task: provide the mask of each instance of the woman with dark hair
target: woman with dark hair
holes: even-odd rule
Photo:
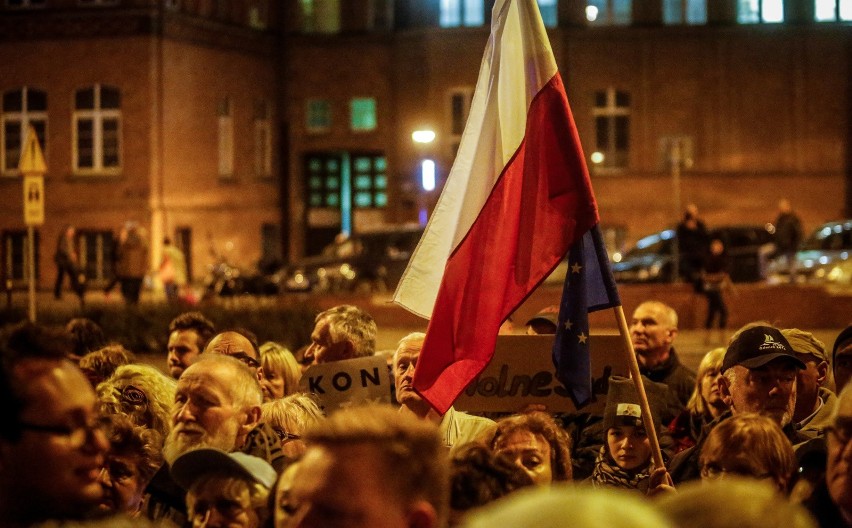
[[[568,434],[558,426],[551,416],[543,412],[530,412],[504,418],[497,423],[494,433],[489,435],[486,444],[496,452],[506,455],[520,467],[524,469],[536,485],[549,485],[554,482],[572,480],[571,440]]]

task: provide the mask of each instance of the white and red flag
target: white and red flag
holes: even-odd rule
[[[558,264],[572,246],[598,223],[598,212],[580,142],[550,44],[535,0],[497,0],[493,9],[491,35],[485,51],[470,112],[458,153],[434,212],[394,296],[394,302],[430,320],[414,376],[414,387],[438,412],[445,413],[462,390],[484,369],[493,355],[499,327]]]

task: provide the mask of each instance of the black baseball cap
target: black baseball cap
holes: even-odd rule
[[[754,326],[743,331],[729,344],[721,368],[722,373],[737,364],[750,369],[761,367],[776,359],[783,358],[793,363],[798,369],[805,369],[806,365],[798,358],[787,340],[779,329],[769,326]]]

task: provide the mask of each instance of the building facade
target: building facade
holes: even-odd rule
[[[45,224],[37,229],[39,286],[52,285],[55,242],[64,224],[75,224],[86,274],[93,285],[110,278],[115,232],[129,219],[148,229],[152,270],[156,268],[163,238],[169,235],[187,254],[196,281],[220,258],[245,267],[316,253],[337,234],[425,220],[449,172],[461,138],[488,34],[493,0],[15,0],[0,4],[0,90],[3,94],[0,191],[3,276],[16,285],[25,283],[25,235],[17,161],[27,125],[34,125],[46,154]],[[773,221],[779,198],[790,198],[808,229],[825,220],[849,216],[852,163],[852,14],[847,0],[633,0],[538,0],[587,156],[604,226],[609,230],[613,247],[675,223],[687,203],[697,204],[708,225]],[[432,142],[413,142],[414,131],[433,131]],[[424,187],[423,172],[434,166],[435,188]]]

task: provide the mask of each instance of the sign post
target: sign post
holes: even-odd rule
[[[43,154],[34,127],[30,125],[27,132],[27,136],[18,166],[22,176],[23,188],[23,203],[24,221],[27,226],[28,233],[27,244],[27,266],[29,301],[29,321],[36,322],[35,269],[35,244],[34,227],[44,224],[44,175],[46,171],[46,166]]]

